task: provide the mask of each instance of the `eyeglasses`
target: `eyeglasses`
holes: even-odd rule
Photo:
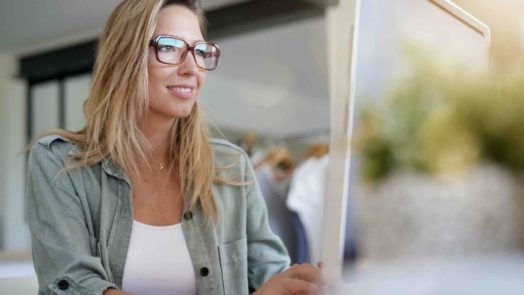
[[[204,70],[214,70],[217,66],[220,55],[220,50],[217,44],[200,41],[201,42],[195,42],[193,46],[191,46],[184,40],[177,37],[164,35],[159,35],[150,41],[150,46],[154,46],[157,60],[161,63],[175,65],[182,63],[185,59],[189,51],[191,51],[198,67]]]

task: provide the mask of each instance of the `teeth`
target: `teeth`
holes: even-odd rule
[[[186,87],[169,87],[169,88],[178,92],[189,93],[193,92],[192,91],[192,88]]]

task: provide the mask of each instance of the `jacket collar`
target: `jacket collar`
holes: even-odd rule
[[[111,157],[108,157],[103,160],[101,165],[102,165],[103,170],[108,174],[125,181],[130,185],[130,181],[128,176],[121,167],[121,166],[116,163]]]

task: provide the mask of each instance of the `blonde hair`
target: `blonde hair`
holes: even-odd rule
[[[174,4],[182,5],[190,9],[199,17],[202,33],[205,34],[205,21],[202,13],[193,1],[153,0],[124,0],[118,5],[109,18],[98,45],[98,53],[94,69],[90,93],[84,106],[87,122],[82,130],[75,132],[64,130],[56,130],[52,133],[66,137],[82,150],[73,154],[65,169],[70,169],[97,164],[109,156],[128,173],[139,174],[138,163],[142,161],[148,163],[152,158],[151,148],[138,126],[139,118],[144,115],[149,103],[148,86],[148,52],[149,42],[154,32],[158,16],[163,7]],[[218,219],[218,209],[212,193],[212,186],[215,179],[215,168],[207,130],[198,101],[187,118],[176,118],[171,130],[170,169],[174,168],[179,176],[182,194],[190,199],[184,198],[184,210],[190,210],[199,202],[207,219]]]

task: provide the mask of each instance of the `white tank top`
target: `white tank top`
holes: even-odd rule
[[[165,226],[155,226],[144,224],[134,220],[131,235],[123,276],[122,290],[135,295],[142,295],[187,294],[196,295],[196,286],[194,270],[182,229],[181,224]]]

